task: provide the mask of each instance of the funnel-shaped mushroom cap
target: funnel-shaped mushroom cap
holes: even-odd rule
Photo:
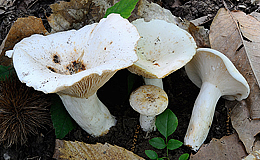
[[[184,66],[188,62],[190,61],[196,52],[196,44],[193,38],[190,34],[173,23],[169,23],[163,20],[153,20],[149,22],[146,22],[142,19],[138,19],[132,22],[137,28],[139,32],[141,37],[137,45],[137,54],[140,59],[127,69],[132,72],[136,74],[141,75],[146,78],[163,78],[173,72]]]
[[[104,18],[97,24],[88,25],[78,30],[73,30],[52,34],[47,36],[35,35],[24,39],[16,45],[12,51],[7,52],[7,56],[13,57],[13,63],[19,78],[23,82],[37,90],[43,91],[45,93],[54,93],[58,92],[78,97],[88,97],[92,95],[117,71],[133,64],[133,63],[139,59],[135,53],[137,42],[140,37],[136,27],[127,20],[122,18],[119,14],[111,14],[106,18]]]
[[[223,97],[229,100],[240,100],[244,99],[248,96],[250,91],[248,83],[235,67],[231,61],[223,54],[213,49],[205,48],[198,48],[196,54],[193,58],[185,67],[188,76],[192,82],[200,88],[203,82],[209,82],[217,87],[220,91]]]

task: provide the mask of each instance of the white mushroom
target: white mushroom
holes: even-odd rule
[[[197,47],[195,42],[192,36],[186,31],[180,28],[176,25],[172,23],[169,23],[163,20],[151,20],[150,22],[146,22],[142,19],[137,19],[131,23],[136,26],[141,37],[138,43],[136,52],[139,58],[140,59],[127,69],[133,73],[143,76],[146,85],[155,85],[163,89],[163,84],[162,79],[182,67],[191,60],[195,53]]]
[[[226,56],[219,52],[215,50],[207,48],[199,48],[197,52],[193,58],[185,67],[188,76],[192,82],[196,85],[201,88],[198,96],[195,102],[190,121],[184,140],[184,144],[191,147],[194,151],[198,150],[205,140],[208,134],[213,118],[215,110],[216,105],[220,97],[226,98],[228,100],[240,100],[244,99],[248,97],[250,91],[248,83],[245,79],[239,72],[232,63]]]
[[[129,101],[132,108],[139,113],[140,113],[140,125],[143,130],[147,132],[154,131],[156,130],[155,121],[155,117],[161,113],[167,108],[168,104],[168,97],[164,90],[159,87],[152,85],[144,85],[142,86],[141,86],[131,93]]]
[[[85,131],[94,136],[100,136],[107,133],[111,126],[115,125],[116,121],[109,111],[99,99],[96,94],[97,90],[103,85],[120,69],[126,68],[134,63],[138,58],[135,52],[137,42],[140,37],[136,27],[131,24],[128,20],[124,19],[118,14],[110,14],[107,18],[103,18],[99,23],[88,25],[78,30],[73,30],[52,34],[47,36],[35,35],[24,39],[16,45],[13,50],[7,52],[6,55],[13,58],[14,67],[20,80],[35,89],[47,93],[57,93],[60,97],[69,113],[74,119]]]

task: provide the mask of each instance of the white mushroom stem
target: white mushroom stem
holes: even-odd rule
[[[141,129],[142,127],[143,131],[148,132],[152,131],[156,131],[155,121],[156,117],[154,116],[148,116],[140,114],[140,120],[139,118]]]
[[[163,83],[162,79],[160,79],[154,78],[156,79],[147,78],[143,77],[144,81],[146,85],[153,85],[161,88],[162,90],[163,88]]]
[[[210,129],[212,123],[216,105],[219,99],[222,95],[221,96],[221,92],[217,87],[217,86],[208,82],[203,82],[198,96],[195,102],[187,132],[184,139],[184,143],[186,146],[186,144],[192,147],[194,151],[198,150],[205,140],[207,136]]]
[[[78,98],[63,94],[59,94],[60,97],[64,105],[71,116],[85,131],[94,136],[101,136],[105,134],[109,131],[110,127],[115,126],[116,122],[115,118],[111,115],[109,111],[103,103],[98,98],[96,93],[91,96],[87,98]]]

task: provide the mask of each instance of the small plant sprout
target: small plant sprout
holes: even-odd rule
[[[178,124],[178,120],[175,114],[169,109],[168,109],[163,112],[163,113],[158,116],[157,116],[155,124],[158,129],[158,131],[165,137],[165,141],[163,138],[159,137],[151,138],[153,139],[149,140],[149,144],[158,149],[162,149],[166,148],[166,157],[163,157],[159,158],[157,153],[155,151],[151,150],[145,150],[145,154],[151,159],[156,160],[161,160],[165,159],[169,160],[169,150],[174,150],[178,148],[183,145],[183,143],[179,141],[174,139],[169,139],[168,141],[168,137],[176,130]],[[179,160],[187,160],[189,156],[189,155],[187,152],[179,157]]]

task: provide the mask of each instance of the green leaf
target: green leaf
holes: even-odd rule
[[[187,153],[183,154],[179,157],[179,160],[187,160],[189,158],[189,154]]]
[[[11,66],[6,66],[0,65],[0,80],[5,80],[5,78],[10,77],[8,76],[14,73],[14,68]]]
[[[151,150],[145,150],[145,154],[151,159],[157,159],[158,157],[158,155],[155,151]]]
[[[51,117],[55,131],[56,138],[61,139],[65,137],[72,129],[76,128],[77,124],[76,123],[71,117],[64,106],[61,100],[57,94],[52,94],[52,98],[51,113]]]
[[[173,150],[178,148],[183,145],[183,143],[179,141],[174,139],[170,139],[168,142],[167,147],[169,150]]]
[[[166,146],[165,141],[160,137],[156,137],[154,138],[150,140],[149,139],[149,144],[158,149],[164,149]]]
[[[131,13],[134,9],[136,5],[139,0],[122,0],[120,1],[113,6],[107,9],[106,13],[104,17],[105,19],[109,14],[113,13],[117,13],[120,14],[123,18],[127,18],[126,19],[130,17]]]
[[[158,130],[162,135],[166,138],[173,133],[176,129],[178,124],[178,120],[175,114],[169,109],[166,110],[161,114],[157,116],[156,121],[155,123]]]
[[[135,74],[129,73],[127,77],[128,91],[128,97],[130,95],[133,88],[134,84],[135,83],[137,79],[137,75]]]

